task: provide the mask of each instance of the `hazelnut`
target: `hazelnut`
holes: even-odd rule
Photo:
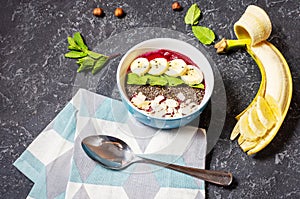
[[[94,16],[95,16],[99,17],[103,15],[103,9],[101,8],[95,8],[93,11]]]
[[[178,11],[182,10],[182,8],[180,4],[178,4],[180,3],[176,1],[172,3],[172,8],[174,11]]]
[[[123,17],[124,13],[123,9],[121,8],[116,8],[114,12],[115,16],[120,18]]]

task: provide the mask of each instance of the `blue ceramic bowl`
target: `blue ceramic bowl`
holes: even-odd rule
[[[189,123],[199,116],[206,106],[212,94],[214,83],[214,79],[213,72],[211,66],[209,62],[203,53],[196,48],[189,44],[180,40],[173,39],[169,38],[157,38],[144,41],[131,48],[122,58],[118,66],[117,73],[117,84],[120,94],[122,101],[125,106],[135,119],[144,124],[155,128],[164,129],[168,129],[177,128],[185,125]],[[153,51],[160,49],[165,49],[178,52],[190,58],[195,64],[199,66],[204,75],[205,83],[206,84],[205,93],[204,97],[198,109],[188,115],[183,116],[179,118],[167,118],[155,117],[147,114],[143,112],[133,105],[130,101],[127,95],[125,90],[125,86],[126,74],[131,63],[136,57],[147,52]]]

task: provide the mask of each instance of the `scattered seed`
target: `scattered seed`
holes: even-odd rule
[[[176,1],[172,3],[172,9],[175,11],[181,11],[182,9],[182,8],[179,2]]]
[[[116,17],[119,17],[120,18],[124,16],[124,12],[122,8],[116,8],[114,13]]]
[[[94,16],[101,17],[103,14],[103,9],[98,7],[94,9],[93,12]]]

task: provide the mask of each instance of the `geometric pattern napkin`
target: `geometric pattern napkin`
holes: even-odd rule
[[[109,98],[80,88],[75,96],[29,146],[13,164],[35,184],[27,197],[39,199],[50,198],[60,199],[65,198],[77,198],[81,199],[90,198],[146,199],[181,198],[205,198],[204,181],[192,177],[172,170],[148,164],[141,163],[133,164],[125,169],[120,171],[109,170],[101,166],[89,158],[81,148],[81,140],[90,135],[104,134],[117,137],[125,141],[136,154],[146,157],[166,162],[200,168],[205,168],[206,142],[205,130],[190,126],[169,130],[159,130],[144,125],[138,122],[129,114],[120,101]]]

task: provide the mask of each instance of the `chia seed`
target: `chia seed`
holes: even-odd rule
[[[126,85],[126,91],[129,98],[130,99],[135,96],[140,92],[141,92],[146,96],[146,100],[154,100],[154,98],[160,95],[164,96],[166,98],[173,99],[179,102],[183,101],[182,100],[178,98],[178,94],[181,93],[185,100],[189,100],[189,103],[195,103],[199,106],[202,101],[205,93],[205,89],[195,88],[186,85],[174,86],[159,86],[141,85],[143,86],[137,85]]]

